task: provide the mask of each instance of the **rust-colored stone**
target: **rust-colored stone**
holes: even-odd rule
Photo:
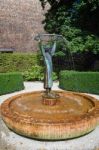
[[[53,102],[57,102],[52,105],[53,104],[48,104],[53,100],[51,99],[50,98],[51,101],[47,103],[47,99],[46,99],[42,101],[42,100],[44,93],[43,91],[39,92],[34,92],[22,94],[12,97],[6,100],[1,106],[1,114],[4,121],[10,129],[11,129],[17,133],[28,137],[40,139],[54,140],[59,139],[67,139],[83,135],[89,132],[94,129],[99,122],[99,102],[94,98],[90,96],[78,93],[72,92],[57,91],[54,93],[59,94],[60,97]]]
[[[51,106],[56,105],[56,104],[58,100],[56,99],[47,98],[43,97],[42,102],[42,104]]]
[[[42,104],[51,106],[56,105],[59,100],[60,97],[59,94],[54,93],[56,92],[50,92],[49,94],[45,92],[42,96]]]

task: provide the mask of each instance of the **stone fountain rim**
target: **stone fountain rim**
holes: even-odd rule
[[[39,93],[45,92],[43,91],[39,91],[23,93],[13,96],[9,98],[2,104],[1,105],[1,114],[2,118],[9,128],[13,130],[17,133],[25,136],[33,138],[46,139],[50,140],[55,139],[65,139],[72,138],[78,136],[83,135],[91,131],[97,126],[99,119],[99,115],[96,114],[99,114],[99,103],[96,98],[93,97],[86,94],[76,92],[64,91],[62,91],[58,90],[54,92],[57,92],[71,94],[82,96],[92,101],[95,105],[94,109],[92,110],[87,114],[85,114],[79,117],[76,118],[78,119],[74,122],[71,121],[67,123],[65,122],[59,122],[61,123],[55,122],[57,123],[49,122],[40,122],[33,120],[35,121],[31,124],[32,123],[20,122],[17,117],[16,121],[15,119],[11,119],[12,116],[9,116],[8,118],[9,110],[8,111],[8,112],[5,111],[10,101],[15,99],[23,95],[29,95]],[[58,131],[60,130],[63,135],[60,136],[58,133],[54,136],[53,133],[49,133],[53,135],[51,135],[50,136],[47,130],[47,129],[49,126],[54,130]],[[68,136],[63,134],[65,133],[64,132],[62,128],[64,128],[65,132],[68,132],[68,127],[70,127],[72,129],[75,125],[75,129],[79,131],[79,134],[76,134],[76,133],[73,129],[72,133],[68,133]],[[45,136],[43,135],[42,130],[44,127],[45,129]],[[26,131],[27,127],[33,132]],[[80,132],[80,127],[84,128],[84,132],[82,129],[80,134]],[[76,128],[77,124],[79,129],[79,130],[77,129]],[[38,128],[38,131],[35,130]],[[19,126],[19,130],[18,128]],[[23,128],[20,128],[21,127]]]
[[[66,91],[62,91],[58,90],[56,91],[55,89],[55,92],[63,93],[76,95],[81,96],[88,99],[89,100],[93,103],[94,103],[93,109],[89,112],[86,114],[81,115],[79,118],[79,116],[75,119],[77,119],[76,122],[79,121],[81,121],[83,117],[84,119],[85,117],[85,119],[89,117],[90,115],[94,116],[97,111],[99,111],[99,101],[97,101],[97,99],[93,97],[83,93],[76,92]],[[29,95],[33,94],[44,93],[44,91],[36,91],[32,92],[29,92],[18,94],[7,99],[1,104],[1,116],[3,116],[2,113],[2,108],[6,106],[6,108],[8,107],[11,102],[12,101],[20,97],[21,96]],[[35,124],[42,124],[42,121],[41,123],[34,120]],[[67,122],[60,122],[62,123],[53,123],[55,124],[64,124]],[[48,122],[44,123],[43,121],[43,124],[54,124],[52,123],[54,122],[49,123],[51,122],[46,123]],[[71,124],[71,122],[67,123],[70,124]],[[10,108],[7,109],[9,111],[8,109]]]

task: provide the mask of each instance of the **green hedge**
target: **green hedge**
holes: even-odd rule
[[[42,81],[44,78],[44,67],[43,63],[44,63],[42,59],[41,55],[38,51],[38,53],[12,53],[14,54],[10,53],[11,54],[5,53],[1,53],[0,56],[0,73],[15,72],[21,72],[25,81]],[[53,76],[53,80],[56,80],[57,79],[57,75],[54,71]]]
[[[6,94],[9,93],[16,91],[18,91],[24,89],[23,80],[23,78],[21,74],[19,73],[0,73],[0,95]]]
[[[31,65],[32,66],[39,64],[40,62],[39,54],[35,53],[12,53],[14,54],[10,53],[11,54],[5,53],[1,53],[0,56],[0,73],[13,72],[23,72],[29,70],[27,69],[31,69]]]
[[[99,72],[84,72],[68,71],[62,71],[60,72],[59,81],[59,87],[65,90],[73,91],[82,92],[97,94],[99,94]]]

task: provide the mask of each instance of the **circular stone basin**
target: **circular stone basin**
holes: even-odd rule
[[[59,97],[56,104],[52,106],[48,105],[44,105],[42,102],[44,93],[44,91],[39,91],[41,92],[36,92],[21,94],[10,98],[5,101],[1,106],[1,114],[2,118],[8,127],[17,133],[25,136],[37,139],[53,140],[66,139],[77,137],[85,134],[91,131],[96,127],[99,122],[99,103],[97,100],[90,96],[73,92],[55,91],[54,92],[59,95]]]

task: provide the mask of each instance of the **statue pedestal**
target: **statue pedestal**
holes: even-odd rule
[[[45,98],[43,96],[42,103],[42,104],[51,106],[56,105],[56,104],[58,100],[57,99]]]
[[[58,103],[60,98],[59,94],[55,94],[57,93],[51,91],[50,93],[45,93],[42,97],[42,104],[51,106],[56,105],[57,101]]]

